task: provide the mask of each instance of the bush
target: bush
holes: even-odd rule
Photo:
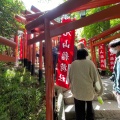
[[[0,120],[45,120],[45,110],[44,95],[45,97],[44,88],[44,84],[43,79],[40,84],[38,82],[35,77],[31,76],[29,72],[24,68],[14,68],[11,66],[6,65],[2,63],[0,63]],[[40,108],[41,112],[38,112]]]

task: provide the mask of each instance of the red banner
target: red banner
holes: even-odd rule
[[[106,69],[106,59],[105,46],[106,45],[102,44],[99,46],[99,54],[100,66],[101,69],[104,70]]]
[[[86,48],[86,39],[85,38],[81,38],[83,39],[79,40],[79,42],[82,42]]]
[[[110,71],[113,71],[114,61],[115,63],[116,54],[112,54],[110,51],[110,48],[108,48],[108,59],[109,65],[108,63]]]
[[[74,31],[67,32],[61,35],[60,41],[60,45],[58,59],[57,71],[56,74],[57,72],[56,77],[56,84],[60,86],[65,88],[69,88],[69,82],[68,75],[69,67],[73,60],[74,43],[75,35],[75,31],[73,30]],[[70,21],[68,20],[63,20],[63,22]]]

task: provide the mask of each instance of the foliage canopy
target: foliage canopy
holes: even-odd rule
[[[22,24],[17,22],[14,17],[16,14],[20,14],[22,10],[26,9],[25,8],[23,2],[20,0],[0,0],[0,22],[1,20],[0,25],[0,36],[6,37],[8,38],[12,37],[10,36],[13,35],[17,33],[17,31],[21,25],[23,26]]]
[[[82,37],[87,39],[87,40],[97,35],[110,28],[118,24],[119,24],[120,20],[120,19],[112,19],[114,20],[110,20],[102,22],[98,22],[84,27],[81,35]],[[92,14],[100,11],[108,8],[109,7],[111,6],[103,6],[105,7],[100,7],[91,9],[86,11],[86,16],[88,16]]]

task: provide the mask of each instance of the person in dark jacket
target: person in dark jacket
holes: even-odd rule
[[[77,60],[77,48],[74,44],[74,52],[73,57],[73,61],[76,60]]]
[[[58,54],[59,50],[58,52],[58,47],[56,46],[52,48],[53,61],[53,71],[55,75],[55,71],[58,59]]]
[[[110,81],[111,79],[114,83],[113,88],[113,92],[117,100],[118,104],[118,108],[120,108],[120,38],[116,39],[110,42],[109,44],[110,48],[110,52],[114,54],[116,54],[116,59],[114,64],[112,76],[110,77]]]
[[[77,50],[85,48],[85,46],[83,42],[79,42],[77,45],[77,49],[79,49]]]

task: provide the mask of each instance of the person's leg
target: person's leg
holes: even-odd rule
[[[113,91],[113,93],[115,97],[115,99],[116,99],[118,104],[118,108],[120,108],[120,94],[119,94],[115,91]]]
[[[87,103],[87,111],[86,120],[94,120],[94,112],[92,104],[92,101],[86,101]]]
[[[38,57],[36,57],[36,63],[38,63]]]
[[[75,106],[76,120],[85,120],[85,101],[78,100],[74,98]]]
[[[116,98],[117,98],[118,108],[120,108],[120,94],[117,93]]]
[[[117,95],[116,91],[113,91],[114,96],[117,101]]]
[[[36,64],[37,62],[37,55],[36,53],[35,62]]]

